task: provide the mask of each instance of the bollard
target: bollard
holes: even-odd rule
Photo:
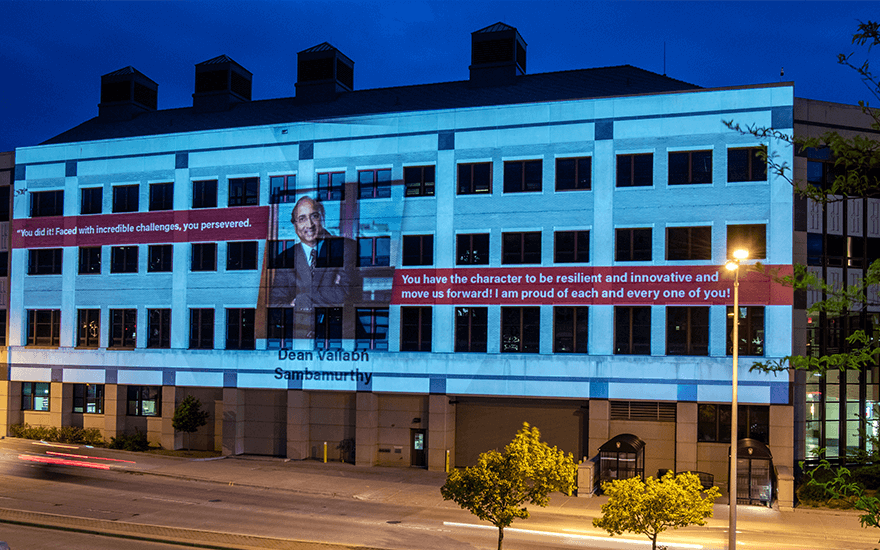
[[[323,447],[323,462],[326,464],[328,460],[327,455],[327,442],[324,442]]]
[[[445,471],[448,475],[449,474],[450,466],[450,451],[446,449],[445,464]]]

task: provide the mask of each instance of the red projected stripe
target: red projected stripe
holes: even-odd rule
[[[49,451],[45,454],[49,455],[78,458],[86,458],[94,460],[103,460],[108,461],[129,463],[133,464],[137,462],[127,460],[110,458],[90,456],[56,452],[52,451]]]
[[[97,464],[85,462],[54,458],[45,456],[25,455],[22,454],[17,457],[22,460],[47,464],[54,465],[58,465],[82,467],[96,469],[109,470],[111,466],[104,464]]]

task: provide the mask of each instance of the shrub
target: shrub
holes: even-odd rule
[[[865,488],[875,490],[880,489],[880,464],[874,464],[874,465],[858,467],[853,473],[853,480],[862,484]]]
[[[116,437],[111,437],[111,440],[108,446],[112,449],[119,449],[131,451],[142,452],[148,450],[149,446],[149,442],[145,433],[143,433],[136,429],[134,434],[121,434]]]
[[[43,426],[31,426],[28,424],[17,424],[9,426],[9,432],[10,436],[14,437],[64,443],[81,444],[96,446],[103,446],[105,443],[100,431],[96,428],[91,428],[85,429],[72,426],[55,427]]]

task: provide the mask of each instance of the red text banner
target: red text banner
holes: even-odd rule
[[[495,304],[516,305],[564,304],[605,305],[633,304],[648,305],[682,304],[693,305],[733,305],[733,273],[720,266],[555,267],[506,268],[426,269],[399,269],[395,271],[392,302],[400,305],[448,304],[490,305]],[[740,303],[755,305],[791,305],[793,294],[791,289],[780,284],[749,266],[740,267]],[[783,275],[792,273],[792,266],[765,266]]]
[[[267,238],[268,232],[269,208],[264,206],[222,208],[80,216],[13,219],[12,248],[35,248],[187,242],[244,240],[262,240]]]

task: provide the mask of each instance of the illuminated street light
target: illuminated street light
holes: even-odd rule
[[[734,293],[732,343],[732,386],[731,409],[731,433],[729,487],[729,535],[728,550],[736,550],[736,524],[737,516],[736,512],[737,498],[737,459],[738,425],[738,358],[739,336],[738,332],[739,310],[738,301],[739,285],[739,272],[740,262],[748,258],[748,251],[744,249],[738,249],[733,252],[733,259],[727,261],[724,267],[734,272]]]

